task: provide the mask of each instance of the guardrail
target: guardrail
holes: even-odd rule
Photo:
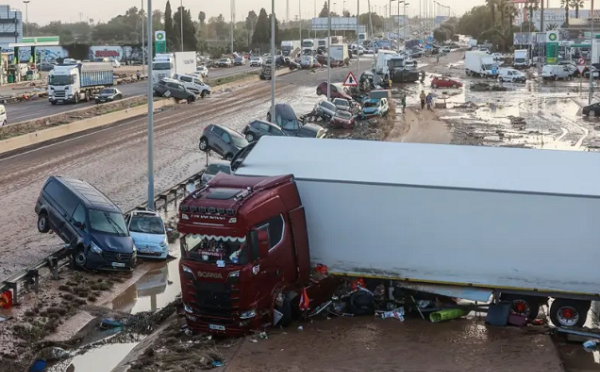
[[[0,282],[0,294],[6,291],[11,291],[13,304],[18,304],[19,294],[20,290],[27,287],[32,286],[34,291],[38,294],[40,276],[39,271],[47,267],[51,272],[54,280],[58,280],[58,270],[70,262],[70,257],[69,244],[64,244],[60,249],[19,273],[7,279]],[[165,191],[158,194],[155,198],[155,211],[161,210],[167,212],[169,204],[186,195],[187,191],[186,187],[192,183],[195,187],[199,184],[204,171],[204,170],[190,177]],[[146,207],[146,202],[125,213]],[[20,284],[26,285],[21,288]]]

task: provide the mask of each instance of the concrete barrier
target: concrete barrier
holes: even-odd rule
[[[119,121],[137,116],[146,115],[148,107],[147,104],[142,105],[74,122],[15,137],[0,141],[0,155],[24,148],[28,148],[66,136],[93,129],[95,129],[115,123]],[[174,105],[176,101],[169,99],[154,101],[154,108],[159,109],[163,107]]]

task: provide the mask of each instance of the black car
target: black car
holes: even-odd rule
[[[98,103],[110,102],[121,99],[123,98],[123,94],[118,89],[114,88],[105,88],[96,96],[95,97],[95,102]]]
[[[583,116],[594,117],[600,116],[600,102],[597,102],[585,107],[582,110],[582,114]]]
[[[312,124],[305,124],[294,134],[298,137],[311,138],[323,138],[327,135],[327,130],[320,125]]]
[[[280,129],[277,125],[266,121],[260,120],[255,120],[247,124],[247,125],[242,132],[248,142],[253,142],[257,140],[261,137],[265,135],[276,136],[286,136],[286,133]]]
[[[155,84],[153,88],[155,95],[162,97],[173,98],[176,100],[186,100],[189,102],[194,102],[196,98],[195,94],[184,87],[181,83],[176,80],[172,79],[164,79]]]
[[[135,265],[137,258],[137,252],[121,211],[112,201],[101,192],[85,181],[57,176],[50,176],[45,183],[41,191],[34,210],[38,216],[37,228],[40,233],[47,233],[51,230],[67,244],[73,258],[73,263],[81,268],[112,270],[131,270]]]

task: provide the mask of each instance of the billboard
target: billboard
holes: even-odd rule
[[[356,31],[357,23],[357,17],[331,17],[331,30],[338,31]],[[312,18],[311,29],[314,31],[324,31],[328,30],[328,22],[329,18]],[[366,32],[366,26],[359,26],[359,33]]]

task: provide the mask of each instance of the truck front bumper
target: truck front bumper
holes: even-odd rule
[[[207,317],[186,312],[186,322],[189,329],[196,333],[206,333],[230,336],[243,336],[247,334],[252,330],[258,330],[261,326],[260,318],[257,316],[251,319],[247,319],[243,320],[237,317],[233,318]]]
[[[54,103],[52,102],[61,103],[72,103],[75,101],[73,97],[69,98],[65,97],[49,97],[49,102]]]

